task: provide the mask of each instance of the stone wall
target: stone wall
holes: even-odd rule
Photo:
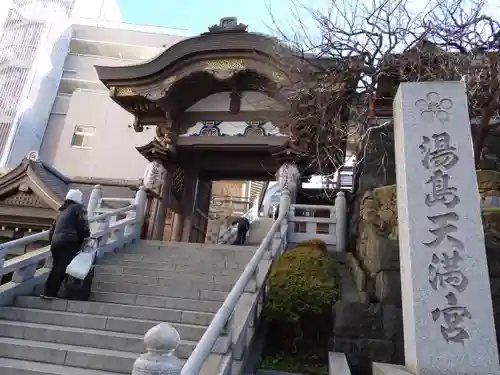
[[[392,126],[384,126],[375,128],[367,134],[366,145],[365,142],[360,143],[357,157],[358,163],[355,170],[354,189],[352,197],[350,197],[349,212],[349,246],[353,245],[358,237],[360,208],[365,192],[385,185],[395,184],[396,180],[395,171],[395,163]],[[354,247],[351,247],[350,251],[354,251]]]
[[[404,365],[404,351],[401,308],[390,304],[350,302],[341,300],[334,305],[333,313],[334,317],[333,338],[332,351],[345,353],[350,367],[353,374],[362,375],[372,375],[371,362],[378,362]]]
[[[361,202],[358,226],[359,230],[359,235],[356,241],[355,253],[349,255],[349,265],[353,274],[359,291],[364,293],[366,300],[401,305],[401,295],[399,277],[399,260],[397,210],[395,185],[390,185],[365,192]]]
[[[360,205],[359,226],[359,235],[356,242],[355,252],[349,255],[348,263],[354,278],[358,291],[362,292],[365,302],[379,302],[385,304],[401,305],[401,296],[399,262],[398,229],[396,197],[396,184],[365,191]],[[500,324],[500,213],[483,213],[483,219],[487,254],[494,306],[497,316],[497,320]],[[479,191],[482,198],[489,196],[500,196],[500,172],[489,170],[479,170],[477,174]]]
[[[355,278],[358,290],[366,293],[369,300],[400,305],[399,259],[398,230],[396,196],[396,185],[391,185],[378,188],[365,192],[360,205],[359,228],[359,235],[356,242],[355,253],[350,255],[349,264]],[[488,260],[493,262],[496,248],[500,246],[500,213],[487,213],[483,215],[487,247]],[[477,171],[479,192],[482,198],[489,196],[500,196],[500,173],[495,171]]]
[[[341,300],[334,307],[334,326],[332,350],[346,353],[351,369],[358,374],[371,374],[371,361],[379,362],[404,364],[404,352],[401,301],[401,288],[399,262],[398,230],[396,196],[396,185],[391,185],[365,191],[359,201],[358,233],[352,253],[347,253],[347,261],[357,289],[361,297],[361,302]],[[496,313],[497,331],[500,334],[500,213],[484,213],[484,222],[486,245],[494,308]],[[478,183],[481,196],[500,196],[500,173],[493,171],[477,171]]]

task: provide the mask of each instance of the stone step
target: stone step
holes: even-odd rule
[[[121,350],[136,353],[139,355],[145,352],[143,339],[143,335],[88,329],[33,323],[0,320],[0,337],[5,337],[46,342],[68,345],[81,346],[92,348],[110,350]],[[182,341],[176,351],[176,355],[180,358],[188,358],[197,344],[191,341]]]
[[[6,358],[0,357],[0,374],[3,375],[123,375],[123,373],[84,369],[80,368],[36,362]]]
[[[99,349],[52,343],[28,340],[0,337],[0,357],[4,357],[21,360],[34,361],[59,365],[65,365],[90,369],[123,373],[130,373],[134,363],[138,356],[136,353],[121,351]]]
[[[71,312],[94,315],[99,315],[128,318],[164,321],[208,326],[213,318],[214,314],[203,312],[189,311],[185,311],[178,309],[172,309],[153,307],[132,306],[124,304],[120,304],[97,302],[93,302],[58,300],[48,301],[32,296],[21,296],[16,299],[15,306],[23,308],[40,309]]]
[[[209,251],[222,252],[226,251],[241,252],[255,252],[255,246],[251,245],[243,245],[245,246],[222,244],[208,244],[204,243],[184,242],[176,242],[164,241],[166,242],[144,240],[139,243],[128,248],[133,249],[153,248],[157,249],[162,248],[167,248],[173,251],[181,252],[196,251],[200,251],[205,252]]]
[[[180,269],[185,266],[194,266],[206,269],[220,268],[235,269],[244,269],[249,260],[226,260],[208,259],[206,260],[187,257],[185,258],[173,258],[165,254],[123,253],[117,253],[112,256],[108,256],[98,263],[110,264],[109,260],[113,265],[115,260],[133,261],[160,262],[162,263],[162,267],[169,265],[175,269]]]
[[[0,307],[0,319],[13,321],[44,324],[63,325],[61,326],[90,329],[144,335],[149,329],[157,325],[160,321],[116,317],[100,315],[95,315],[49,310],[35,309],[16,307]],[[188,341],[198,341],[206,330],[205,326],[178,323],[172,322],[171,325],[178,331],[181,338]]]
[[[221,267],[217,267],[216,265],[212,264],[208,266],[190,265],[177,265],[162,261],[154,260],[127,260],[122,258],[121,259],[117,253],[116,257],[106,257],[98,261],[98,265],[110,265],[124,267],[151,268],[159,268],[168,271],[183,272],[196,274],[201,273],[205,274],[224,275],[230,275],[236,272],[241,274],[244,267],[240,268],[236,266],[231,268]]]
[[[95,282],[93,285],[93,291],[128,293],[154,296],[171,297],[194,299],[213,301],[224,301],[228,294],[227,292],[201,289],[192,289],[175,287],[153,286],[135,284],[119,282],[118,283],[102,282]]]
[[[163,287],[181,289],[200,289],[227,292],[231,291],[236,281],[236,280],[229,283],[198,280],[179,280],[175,278],[150,277],[146,276],[136,275],[111,274],[99,272],[94,275],[94,283],[120,283],[156,287]]]
[[[223,302],[215,301],[205,301],[194,299],[154,296],[137,294],[110,292],[104,292],[94,291],[91,296],[91,301],[131,305],[137,305],[147,307],[175,308],[180,310],[205,312],[210,313],[216,313],[221,306]]]
[[[156,250],[136,251],[122,249],[119,253],[121,255],[141,255],[157,259],[163,259],[174,262],[182,263],[189,262],[186,264],[208,262],[219,262],[224,261],[228,262],[247,263],[252,257],[254,253],[235,253],[232,255],[213,255],[209,253],[205,254],[194,254],[190,253],[180,254],[173,254],[167,251]]]
[[[136,253],[145,252],[152,252],[156,251],[168,253],[174,255],[180,255],[182,256],[187,254],[192,255],[205,256],[207,255],[215,257],[224,256],[231,257],[235,255],[253,255],[257,247],[255,245],[247,246],[226,246],[222,245],[202,244],[196,247],[176,246],[150,246],[141,244],[136,246],[123,248],[120,252],[123,251]]]
[[[113,274],[137,276],[159,277],[166,278],[170,278],[178,280],[212,281],[223,282],[236,282],[241,275],[241,271],[235,270],[226,270],[226,274],[222,275],[210,272],[204,273],[190,273],[166,269],[161,268],[157,266],[157,263],[149,263],[142,267],[131,267],[108,264],[99,264],[95,266],[98,273],[101,272],[109,274]]]

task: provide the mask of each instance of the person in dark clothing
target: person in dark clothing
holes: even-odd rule
[[[244,245],[246,238],[247,233],[250,227],[250,223],[248,219],[243,217],[237,221],[237,238],[235,244],[238,245]]]
[[[279,216],[279,204],[278,206],[277,204],[276,209],[274,216],[274,220],[277,220]]]
[[[46,282],[44,292],[40,297],[46,299],[53,299],[57,297],[60,287],[64,280],[67,267],[78,253],[82,245],[86,238],[90,237],[90,233],[89,226],[85,209],[82,204],[83,200],[82,191],[75,189],[70,189],[67,194],[64,202],[59,209],[59,213],[51,227],[49,233],[49,240],[51,243],[51,252],[53,260],[53,265]]]

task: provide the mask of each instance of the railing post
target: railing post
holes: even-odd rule
[[[94,213],[98,205],[99,201],[103,196],[103,190],[101,185],[95,185],[95,186],[91,193],[88,204],[87,209],[87,213],[88,217],[90,217],[94,216]]]
[[[145,334],[144,341],[147,353],[143,354],[135,361],[131,375],[163,375],[161,374],[177,375],[181,374],[182,362],[176,357],[174,353],[180,342],[180,337],[178,332],[169,323],[162,323],[152,328]]]
[[[345,194],[343,191],[339,191],[335,199],[336,228],[336,232],[337,244],[336,243],[337,252],[346,252],[347,228],[347,206]]]
[[[288,226],[289,226],[288,222],[289,212],[291,205],[291,193],[288,187],[284,187],[281,192],[279,208],[279,216],[283,215],[284,217],[279,230],[281,239],[280,253],[286,252],[286,248],[288,241]]]
[[[147,198],[146,189],[143,184],[141,185],[135,196],[134,203],[136,206],[136,218],[137,222],[136,227],[136,238],[140,238],[141,234],[142,228],[144,221],[145,210]]]

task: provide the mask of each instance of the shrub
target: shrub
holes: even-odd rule
[[[323,253],[327,254],[327,247],[325,243],[321,240],[317,239],[311,239],[313,240],[303,242],[298,244],[296,247],[311,247],[316,248],[323,252]]]
[[[299,245],[297,248],[282,255],[272,269],[269,282],[269,292],[266,300],[265,315],[268,320],[275,320],[291,322],[296,322],[305,314],[320,314],[331,307],[337,295],[336,285],[333,276],[331,261],[319,247],[313,246]]]
[[[264,308],[264,316],[269,324],[268,344],[273,348],[268,348],[271,352],[295,354],[301,353],[309,355],[318,347],[322,347],[326,356],[328,339],[331,333],[331,308],[337,298],[337,288],[334,278],[332,262],[326,253],[326,246],[322,241],[314,240],[299,245],[293,250],[285,253],[278,259],[271,272],[269,283],[269,289]]]

